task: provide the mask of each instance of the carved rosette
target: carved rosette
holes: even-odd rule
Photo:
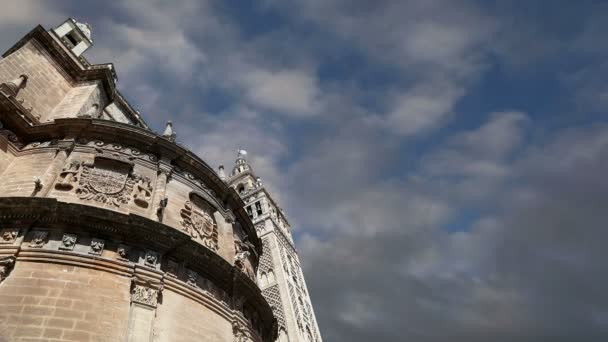
[[[216,224],[208,213],[198,208],[192,202],[187,201],[180,213],[182,218],[181,223],[183,231],[189,234],[193,238],[212,250],[216,252],[219,248],[218,239],[218,230]]]
[[[141,304],[153,307],[157,307],[159,290],[146,286],[135,284],[131,293],[131,300],[132,302]]]

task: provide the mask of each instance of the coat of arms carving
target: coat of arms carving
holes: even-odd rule
[[[183,230],[196,240],[202,242],[203,245],[215,251],[219,250],[218,241],[218,231],[217,226],[212,217],[207,212],[202,210],[198,206],[191,202],[187,201],[180,213],[182,218],[181,223]]]
[[[101,203],[108,204],[118,207],[124,204],[128,204],[132,196],[133,190],[135,185],[138,181],[142,177],[132,172],[132,164],[117,160],[97,157],[93,163],[83,162],[80,172],[76,193],[80,199],[89,200],[93,200]]]

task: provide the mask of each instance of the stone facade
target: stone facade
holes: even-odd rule
[[[5,53],[0,61],[0,258],[0,341],[171,341],[266,342],[275,341],[279,332],[277,320],[256,281],[256,276],[264,248],[240,196],[200,158],[174,143],[174,134],[155,134],[115,88],[116,75],[112,64],[91,65],[81,54],[92,45],[90,26],[71,19],[51,31],[36,27]]]
[[[317,323],[291,232],[290,226],[283,211],[273,199],[263,184],[260,178],[256,176],[246,159],[247,151],[240,150],[231,173],[227,179],[228,184],[236,190],[246,204],[245,209],[255,225],[256,231],[262,240],[263,248],[257,272],[258,283],[264,296],[271,306],[278,323],[278,341],[285,342],[323,342]],[[223,171],[223,166],[220,171],[220,176]]]

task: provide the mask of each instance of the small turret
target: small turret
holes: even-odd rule
[[[78,57],[80,56],[93,45],[93,41],[91,37],[91,26],[87,23],[81,23],[72,18],[70,18],[52,31],[59,37],[66,47]]]
[[[173,130],[172,126],[172,122],[170,120],[168,121],[167,121],[165,129],[162,135],[164,137],[168,139],[173,142],[174,142],[176,137],[176,133]]]

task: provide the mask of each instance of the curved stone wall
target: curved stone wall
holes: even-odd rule
[[[15,338],[33,337],[43,340],[56,336],[61,340],[198,341],[272,341],[277,334],[276,321],[254,280],[262,245],[237,193],[219,179],[209,166],[188,150],[149,131],[120,123],[93,119],[58,119],[52,123],[32,125],[16,112],[4,111],[0,116],[0,236],[0,299],[0,329]],[[33,322],[29,330],[21,322]]]

